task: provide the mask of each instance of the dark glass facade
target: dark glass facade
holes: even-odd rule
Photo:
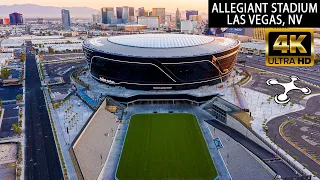
[[[15,12],[10,14],[9,13],[10,21],[10,25],[14,25],[23,24],[23,18],[22,14]]]
[[[111,81],[113,85],[122,86],[131,89],[151,90],[158,89],[172,89],[176,90],[189,89],[194,89],[206,85],[213,85],[225,80],[228,78],[233,68],[236,61],[238,46],[232,49],[219,53],[213,55],[219,59],[214,64],[212,61],[212,55],[180,58],[162,58],[130,57],[104,53],[98,51],[85,46],[84,45],[84,50],[92,76],[97,80],[107,83]]]
[[[142,83],[167,83],[174,82],[159,69],[155,66],[151,64],[144,64],[130,63],[120,62],[109,60],[104,59],[99,57],[92,59],[91,68],[91,72],[93,76],[98,77],[104,77],[105,79],[112,80],[116,82]]]

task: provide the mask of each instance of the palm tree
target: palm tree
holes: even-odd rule
[[[74,120],[73,122],[74,118],[72,116],[71,120],[72,122],[72,127],[74,127]]]
[[[13,123],[12,128],[16,135],[17,132],[19,136],[20,135],[22,131],[22,130],[17,124],[14,124]]]

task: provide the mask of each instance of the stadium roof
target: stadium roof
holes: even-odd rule
[[[89,39],[85,42],[85,46],[98,51],[110,54],[135,57],[158,57],[162,58],[185,57],[189,57],[206,55],[210,55],[216,53],[225,51],[237,46],[240,42],[236,40],[221,37],[203,36],[198,35],[176,34],[136,34],[134,35],[114,36],[108,38],[104,37]]]
[[[142,35],[121,36],[117,36],[111,37],[108,39],[109,41],[120,45],[132,46],[133,47],[154,48],[168,48],[187,47],[200,45],[208,43],[214,41],[214,37],[210,36],[185,35],[181,34],[148,34],[141,36]]]

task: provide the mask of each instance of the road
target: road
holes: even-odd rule
[[[248,83],[241,87],[243,87],[248,88],[274,97],[277,94],[282,94],[284,91],[284,87],[280,85],[274,85],[270,86],[266,84],[267,80],[270,79],[276,79],[280,82],[290,82],[291,80],[290,78],[269,73],[260,74],[257,70],[253,69],[247,69],[252,76],[252,80]],[[290,97],[290,102],[297,104],[302,100],[302,96],[304,95],[301,91],[297,90],[293,90],[287,93]],[[308,87],[312,92],[312,94],[316,94],[320,93],[320,88],[311,85],[306,83],[303,81],[296,81],[295,84],[298,87]]]
[[[271,153],[251,140],[246,137],[237,131],[229,127],[222,124],[215,120],[208,120],[210,121],[205,121],[207,122],[214,127],[219,129],[227,134],[236,141],[238,142],[254,154],[260,159],[262,160],[266,160],[270,159],[277,158],[277,155]],[[272,161],[268,162],[264,161],[276,174],[281,175],[282,178],[297,177],[294,170],[281,160],[277,160],[279,161]]]
[[[265,57],[255,56],[257,55],[252,55],[249,57],[245,57],[248,55],[240,53],[239,53],[237,58],[239,59],[237,60],[246,60],[245,65],[258,68],[272,72],[273,72],[290,76],[297,76],[301,79],[314,84],[319,85],[320,85],[320,72],[315,71],[311,71],[299,70],[298,67],[276,67],[266,66],[265,63],[266,60]],[[315,65],[314,67],[311,67],[308,69],[317,70],[320,68],[319,66]]]
[[[267,123],[268,129],[268,133],[267,131],[268,136],[274,139],[276,144],[280,144],[281,148],[284,150],[289,150],[289,154],[293,157],[294,156],[298,156],[298,160],[301,164],[304,163],[308,165],[308,169],[311,171],[316,171],[319,175],[320,173],[320,166],[308,157],[295,148],[282,138],[279,132],[279,128],[282,122],[289,119],[293,119],[293,120],[303,116],[306,114],[313,114],[320,111],[320,107],[319,104],[320,100],[320,96],[317,96],[312,98],[307,101],[306,108],[303,110],[296,112],[289,113],[285,115],[277,117],[271,120]]]
[[[43,94],[40,88],[41,84],[38,73],[36,63],[35,56],[29,52],[31,43],[27,43],[26,72],[26,96],[25,108],[26,132],[26,150],[25,152],[26,156],[25,179],[30,180],[58,180],[63,179],[63,175],[54,139],[49,118],[48,115]]]

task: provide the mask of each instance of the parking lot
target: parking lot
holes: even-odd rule
[[[42,58],[42,65],[46,81],[52,83],[57,83],[57,84],[51,86],[51,98],[56,102],[63,100],[72,90],[71,88],[72,88],[70,77],[71,73],[75,71],[78,67],[79,68],[83,67],[86,63],[85,57],[84,57],[83,53],[71,53],[67,54],[63,54],[45,55]],[[58,79],[60,78],[64,79],[62,83],[58,83],[62,81]]]
[[[17,123],[18,123],[18,115],[19,113],[17,108],[15,107],[19,106],[16,103],[16,96],[23,93],[23,90],[21,85],[17,85],[15,86],[0,86],[0,98],[2,99],[3,105],[2,103],[2,108],[6,110],[4,110],[3,119],[1,123],[0,121],[0,138],[10,137],[14,135],[14,133],[12,129],[11,131],[12,124]]]
[[[272,78],[284,83],[292,81],[289,77],[281,76],[270,73],[265,73],[254,70],[248,68],[248,69],[252,75],[252,80],[247,84],[243,87],[247,88],[266,94],[274,97],[275,95],[280,94],[284,92],[284,87],[277,85],[268,86],[266,83],[267,80]],[[293,90],[288,93],[291,99],[291,102],[298,103],[300,102],[305,95],[300,91],[298,90]],[[295,85],[298,87],[309,87],[311,90],[313,95],[314,94],[320,93],[320,88],[307,84],[302,81],[295,81]]]
[[[81,67],[87,62],[84,60],[77,60],[79,61],[65,62],[61,63],[43,64],[44,74],[45,72],[46,79],[51,78],[59,77],[63,77],[64,82],[67,84],[71,83],[70,82],[70,76],[73,71],[77,68]]]
[[[0,85],[0,99],[2,99],[2,101],[13,100],[17,99],[16,98],[16,95],[24,93],[23,92],[23,90],[21,85],[9,86],[4,86]]]
[[[301,79],[305,80],[311,83],[318,85],[320,85],[320,80],[319,82],[320,76],[320,63],[315,64],[314,66],[308,67],[292,67],[272,66],[266,66],[266,58],[261,56],[244,54],[239,52],[238,57],[237,56],[238,61],[243,60],[245,61],[245,65],[273,72],[286,75],[293,76],[297,76]]]
[[[19,60],[17,61],[13,61],[9,62],[7,66],[5,66],[11,69],[22,68],[23,67],[23,63],[19,62]]]
[[[4,113],[0,128],[0,138],[12,137],[14,135],[14,131],[12,129],[12,125],[18,123],[19,115],[19,109],[17,104],[14,103],[12,104],[3,105],[2,107],[4,110],[5,108]]]
[[[306,149],[307,153],[313,156],[317,159],[320,160],[320,125],[313,123],[312,122],[303,120],[302,117],[298,118],[294,117],[296,118],[291,118],[296,120],[291,122],[293,123],[290,123],[286,124],[283,128],[283,133],[284,131],[286,137],[290,138],[290,141],[294,143],[298,146],[303,149]]]
[[[70,53],[68,54],[60,54],[46,55],[42,55],[42,60],[45,62],[60,62],[70,60],[79,60],[83,59],[84,60],[85,58],[83,53]]]

